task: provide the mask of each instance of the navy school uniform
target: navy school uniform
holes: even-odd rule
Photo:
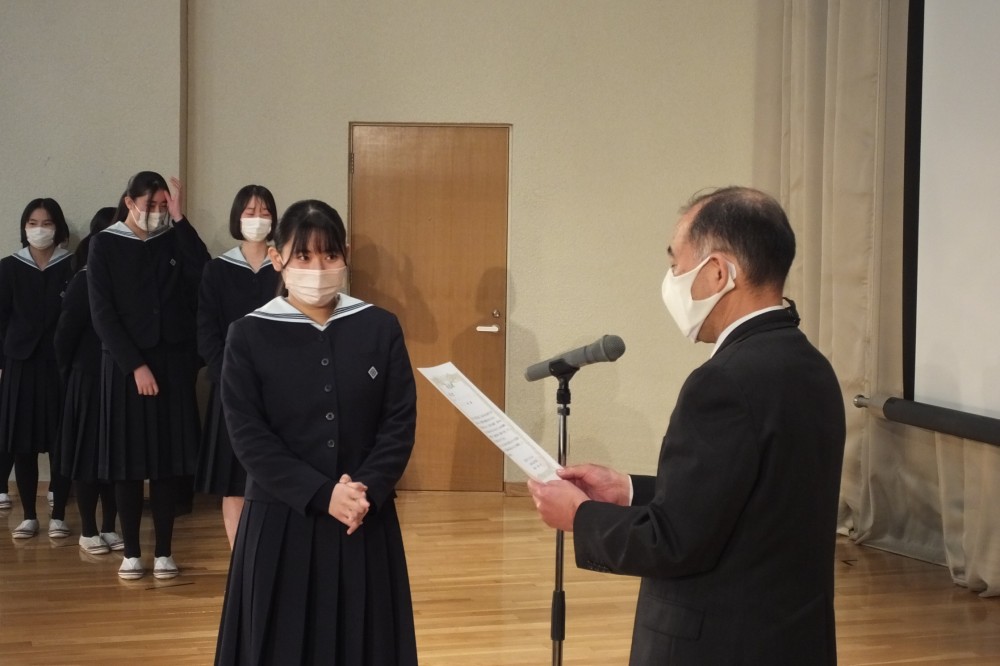
[[[56,445],[62,405],[62,389],[53,346],[53,337],[61,306],[62,295],[71,274],[71,253],[61,248],[56,249],[44,269],[40,269],[31,256],[30,249],[26,247],[0,261],[0,337],[2,341],[3,372],[0,376],[0,449],[9,453],[29,455],[53,450]]]
[[[86,270],[86,266],[73,276],[66,290],[54,337],[56,358],[66,387],[59,444],[60,473],[69,478],[93,483],[97,481],[98,442],[99,428],[101,343],[92,325]]]
[[[174,478],[195,473],[200,425],[194,385],[200,362],[195,348],[195,319],[198,285],[203,268],[210,257],[203,242],[186,218],[157,230],[142,241],[121,221],[98,233],[91,241],[87,272],[93,326],[102,342],[101,379],[101,407],[99,423],[99,479],[113,481]],[[158,396],[139,396],[132,372],[143,365],[148,365],[159,387]]]
[[[320,327],[280,297],[231,325],[227,339],[221,387],[225,416],[235,452],[247,471],[246,502],[235,541],[217,647],[216,664],[319,663],[407,666],[417,663],[412,607],[403,543],[394,503],[395,487],[412,453],[416,419],[416,395],[413,375],[399,322],[392,313],[342,294],[337,308],[325,325]],[[371,507],[361,527],[352,535],[327,512],[332,489],[343,473],[367,485]]]
[[[256,273],[247,261],[239,246],[206,263],[200,286],[197,319],[197,333],[198,351],[206,366],[210,389],[206,415],[202,431],[199,461],[195,487],[200,492],[225,496],[244,496],[246,473],[233,452],[225,425],[219,388],[226,334],[231,323],[265,304],[277,295],[279,276],[267,258]]]

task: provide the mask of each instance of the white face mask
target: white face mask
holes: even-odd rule
[[[54,241],[55,229],[48,227],[27,227],[25,231],[27,242],[33,247],[40,250],[46,249],[53,245]]]
[[[146,211],[141,211],[135,210],[133,214],[136,224],[141,230],[148,232],[152,231],[160,227],[165,221],[166,213],[158,212],[151,213]]]
[[[338,268],[321,270],[293,268],[285,266],[281,272],[285,285],[291,296],[303,303],[315,307],[322,307],[328,305],[336,299],[343,287],[347,271],[347,266]]]
[[[691,288],[701,268],[712,258],[708,256],[693,269],[679,276],[675,276],[672,269],[668,270],[662,285],[662,298],[667,309],[683,334],[693,342],[697,342],[697,336],[705,320],[720,299],[735,287],[734,279],[736,271],[735,266],[727,261],[729,272],[727,283],[721,291],[705,299],[695,301],[691,294]]]
[[[264,241],[271,231],[272,223],[271,219],[259,217],[240,217],[241,232],[244,238],[249,241],[256,242]]]

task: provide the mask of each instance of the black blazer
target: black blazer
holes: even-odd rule
[[[26,360],[38,353],[41,358],[54,359],[53,337],[62,302],[62,296],[72,272],[69,252],[57,248],[44,270],[39,270],[26,247],[20,251],[0,260],[0,339],[2,343],[3,357],[18,360]]]
[[[845,432],[844,399],[830,364],[796,327],[797,320],[785,310],[762,313],[736,328],[711,359],[690,374],[681,390],[661,447],[656,477],[633,476],[635,496],[631,508],[590,501],[581,505],[574,521],[576,563],[583,568],[642,577],[636,614],[630,663],[707,666],[728,664],[817,666],[836,663],[833,594],[833,570],[837,511]]]
[[[185,218],[165,230],[141,241],[123,222],[115,223],[92,238],[88,261],[88,279],[93,325],[103,344],[123,373],[128,374],[145,364],[143,350],[151,349],[162,343],[175,344],[189,342],[194,349],[198,284],[205,264],[210,258],[205,245]]]
[[[416,396],[414,379],[400,324],[392,313],[342,295],[342,305],[322,332],[280,298],[230,326],[225,348],[220,395],[233,449],[248,474],[245,496],[249,500],[282,502],[302,515],[321,510],[325,514],[333,486],[344,472],[367,485],[373,513],[393,500],[395,485],[405,470],[415,440]],[[311,502],[322,489],[325,495],[317,505]]]
[[[66,289],[55,333],[54,342],[56,358],[63,376],[67,377],[71,369],[75,368],[88,375],[95,376],[99,374],[101,354],[101,343],[92,325],[88,292],[86,266],[72,277]]]
[[[279,275],[268,260],[255,274],[238,247],[210,261],[205,266],[200,285],[197,318],[197,336],[198,352],[206,364],[209,379],[216,384],[220,381],[226,335],[230,324],[273,299],[277,294]]]

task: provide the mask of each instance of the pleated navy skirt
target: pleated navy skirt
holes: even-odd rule
[[[348,537],[345,526],[329,516],[303,516],[281,503],[247,500],[243,510],[232,557],[217,646],[216,665],[236,665],[333,664],[347,666],[416,666],[417,658],[411,599],[401,533],[392,500],[376,515],[369,513],[360,529]]]
[[[98,480],[98,453],[100,398],[100,379],[96,375],[85,373],[74,367],[67,380],[59,446],[59,455],[60,471],[62,475],[71,479],[93,483]]]
[[[235,455],[229,438],[217,383],[211,382],[207,408],[200,446],[200,454],[195,489],[204,493],[223,496],[245,496],[246,472]]]
[[[3,371],[0,375],[0,450],[14,454],[27,455],[53,451],[57,445],[62,408],[62,390],[58,367],[54,359],[34,358],[19,360],[5,358]]]
[[[155,396],[140,396],[132,373],[123,374],[106,349],[102,356],[101,401],[99,433],[98,475],[101,480],[116,481],[175,478],[194,475],[197,465],[200,427],[195,388],[198,360],[191,345],[162,345],[143,351],[144,357],[157,382],[159,393]]]

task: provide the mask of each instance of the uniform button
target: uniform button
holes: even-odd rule
[[[335,446],[335,442],[333,439],[329,439],[331,440],[328,440],[326,444],[327,444],[328,448],[334,448]]]
[[[320,362],[322,366],[328,366],[329,364],[329,359],[327,358],[323,358]]]
[[[326,392],[328,393],[332,391],[332,385],[328,384],[324,386],[324,392]]]
[[[333,412],[328,412],[326,415],[326,420],[330,421],[334,420],[335,416]]]

